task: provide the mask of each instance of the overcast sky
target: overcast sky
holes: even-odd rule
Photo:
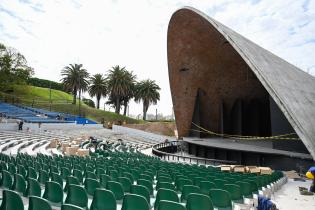
[[[60,72],[63,67],[71,63],[81,63],[91,74],[104,73],[114,65],[126,66],[127,69],[132,71],[141,79],[149,78],[155,80],[161,88],[161,99],[157,106],[150,106],[149,113],[155,113],[156,108],[165,115],[171,114],[172,106],[168,76],[166,42],[167,44],[167,26],[172,13],[179,8],[185,6],[191,6],[196,8],[219,21],[272,52],[313,75],[315,75],[315,0],[195,0],[191,1],[179,0],[27,0],[0,0],[0,42],[17,49],[26,57],[30,65],[34,68],[36,77],[58,81],[60,80]],[[130,114],[136,115],[141,113],[142,107],[132,102],[130,108]]]

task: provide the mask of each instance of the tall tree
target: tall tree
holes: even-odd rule
[[[156,104],[159,99],[160,101],[160,96],[159,92],[160,88],[153,80],[148,79],[146,80],[140,81],[140,82],[136,84],[135,91],[135,101],[138,103],[142,101],[143,103],[143,120],[146,120],[146,116],[147,112],[148,109],[151,104]]]
[[[107,80],[108,90],[110,101],[112,101],[115,108],[115,113],[119,114],[120,112],[121,105],[122,101],[127,101],[123,104],[126,104],[125,109],[126,111],[126,108],[131,97],[134,84],[135,84],[135,76],[130,72],[125,69],[125,67],[121,68],[118,64],[117,66],[112,67],[107,75],[106,80]]]
[[[88,90],[91,97],[92,97],[96,96],[97,102],[97,109],[99,109],[100,105],[100,101],[101,97],[106,97],[107,93],[107,86],[106,79],[104,78],[102,74],[94,74],[90,79],[90,83],[89,90]]]
[[[88,88],[89,80],[88,82],[89,74],[86,69],[84,69],[82,64],[69,64],[69,66],[63,67],[65,68],[61,71],[61,75],[64,77],[61,80],[62,84],[63,83],[66,90],[72,92],[73,96],[73,104],[76,104],[76,99],[78,91],[79,91],[79,100],[81,97],[81,93],[82,91],[86,91]]]
[[[8,89],[11,84],[16,84],[25,83],[30,77],[34,72],[32,68],[28,66],[26,58],[14,48],[8,47],[0,43],[0,73],[1,77],[0,82],[0,90],[4,90]]]

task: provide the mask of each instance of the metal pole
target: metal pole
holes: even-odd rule
[[[157,120],[157,108],[156,110],[156,122]]]
[[[79,117],[81,117],[81,90],[80,77],[80,71],[78,76],[79,78],[79,88],[78,86],[79,92]]]

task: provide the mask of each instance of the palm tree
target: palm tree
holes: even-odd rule
[[[138,104],[141,100],[143,103],[143,120],[146,120],[146,116],[147,112],[148,109],[151,104],[156,104],[159,99],[160,101],[160,96],[159,92],[160,88],[153,80],[148,79],[146,80],[140,81],[140,82],[136,84],[135,93],[135,100]]]
[[[89,90],[88,90],[91,97],[92,97],[96,96],[97,102],[97,109],[99,109],[100,104],[100,100],[103,95],[104,98],[107,94],[107,85],[106,80],[103,76],[102,74],[94,74],[90,79],[90,83]]]
[[[122,101],[128,101],[124,103],[126,109],[127,106],[132,94],[133,87],[135,83],[135,76],[130,72],[125,69],[125,67],[121,68],[118,64],[117,66],[113,67],[109,71],[106,78],[108,87],[108,91],[111,101],[112,101],[115,108],[115,113],[119,114],[120,112],[121,105]]]
[[[64,85],[66,91],[68,91],[72,92],[73,96],[73,100],[72,104],[76,104],[76,98],[78,90],[79,92],[79,100],[81,97],[81,92],[87,90],[89,82],[88,80],[89,76],[89,74],[86,69],[83,69],[82,64],[69,64],[69,66],[63,67],[65,68],[61,71],[61,75],[64,77],[60,80]]]

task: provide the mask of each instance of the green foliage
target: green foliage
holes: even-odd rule
[[[28,66],[27,62],[24,56],[16,50],[14,48],[8,47],[0,43],[0,76],[1,74],[0,82],[0,86],[1,90],[5,90],[6,91],[11,89],[13,83],[14,84],[22,84],[26,82],[29,77],[33,74],[33,70],[32,68]]]
[[[147,79],[148,80],[143,80],[139,82],[136,84],[135,93],[135,101],[138,102],[142,101],[143,103],[143,120],[146,120],[146,114],[148,109],[151,104],[156,104],[159,99],[160,101],[160,96],[159,92],[160,88],[155,82],[155,81]]]
[[[38,78],[32,77],[34,78],[30,78],[27,80],[27,84],[34,86],[39,87],[49,88],[62,91],[64,90],[63,85],[64,84],[48,80]]]
[[[85,98],[83,98],[82,101],[87,105],[90,107],[95,108],[95,104],[93,100]]]
[[[73,95],[73,104],[76,104],[76,99],[77,93],[79,90],[79,100],[81,97],[80,98],[81,94],[82,91],[86,91],[88,88],[89,83],[88,78],[89,78],[89,74],[86,69],[84,69],[82,64],[69,64],[69,66],[64,67],[64,68],[61,72],[61,74],[63,78],[61,80],[64,86],[65,90],[71,92]]]
[[[130,99],[133,97],[134,88],[136,76],[133,73],[126,70],[125,67],[121,68],[118,64],[117,66],[113,67],[109,71],[106,78],[108,87],[109,97],[110,98],[109,102],[112,103],[115,108],[115,113],[120,113],[121,103],[124,102],[125,109],[124,111],[124,115],[126,115],[126,108]]]
[[[90,85],[88,89],[88,91],[91,97],[92,97],[96,96],[97,102],[97,109],[99,109],[100,105],[100,101],[101,97],[105,97],[107,94],[107,84],[106,80],[103,76],[102,74],[94,74],[90,79]]]

